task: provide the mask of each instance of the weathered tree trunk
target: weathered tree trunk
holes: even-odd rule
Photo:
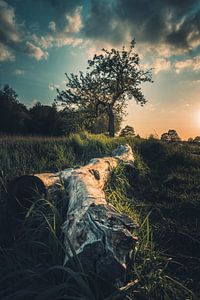
[[[114,118],[115,119],[113,110],[111,106],[112,105],[108,105],[107,112],[108,110],[108,129],[109,135],[110,137],[114,137],[115,133],[115,122]]]
[[[124,146],[119,146],[113,153],[111,157],[97,158],[93,159],[86,165],[77,169],[67,169],[56,174],[42,174],[36,175],[43,183],[47,188],[49,195],[56,190],[55,185],[59,185],[60,180],[63,182],[68,196],[68,210],[66,213],[66,219],[62,227],[65,236],[64,241],[66,252],[64,265],[70,264],[74,258],[74,253],[78,257],[85,270],[89,272],[93,272],[103,278],[114,282],[123,277],[127,267],[127,262],[138,239],[130,233],[137,225],[125,214],[118,213],[112,205],[108,204],[105,197],[104,188],[112,170],[121,162],[132,166],[134,160],[132,151],[129,145]]]

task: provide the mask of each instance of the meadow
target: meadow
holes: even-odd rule
[[[147,140],[138,138],[110,138],[103,135],[93,135],[84,132],[64,138],[14,137],[1,136],[0,141],[0,246],[0,299],[133,299],[140,300],[145,299],[159,300],[172,299],[198,299],[200,295],[199,283],[200,273],[200,203],[199,199],[200,185],[200,146],[186,142],[168,143],[151,138]],[[135,170],[133,176],[128,177],[122,165],[115,169],[105,189],[107,200],[115,206],[118,211],[126,213],[140,225],[135,233],[138,237],[139,242],[130,263],[130,268],[127,277],[131,284],[124,289],[118,290],[110,283],[98,278],[93,274],[86,274],[77,261],[72,269],[63,266],[64,251],[62,241],[63,236],[60,227],[65,217],[63,206],[63,194],[62,187],[57,202],[51,203],[46,199],[39,198],[35,200],[38,204],[26,211],[23,218],[11,210],[9,203],[8,187],[11,180],[20,175],[44,172],[55,172],[70,167],[82,165],[88,162],[91,158],[110,155],[115,146],[129,142],[134,152],[135,158]]]

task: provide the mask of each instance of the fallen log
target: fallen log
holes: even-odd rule
[[[128,259],[134,249],[137,239],[131,232],[137,225],[131,218],[124,214],[118,213],[114,207],[106,201],[104,190],[105,185],[112,171],[118,164],[123,163],[129,166],[129,172],[131,166],[133,166],[134,159],[131,147],[129,145],[121,146],[112,152],[112,157],[96,158],[92,159],[88,164],[79,168],[71,169],[67,169],[55,174],[49,173],[33,175],[41,181],[46,190],[47,197],[55,193],[56,187],[63,182],[68,196],[68,209],[66,213],[66,219],[63,224],[62,229],[64,233],[64,243],[66,251],[64,265],[70,265],[74,258],[78,258],[86,272],[92,272],[104,278],[113,282],[123,277],[126,271]],[[20,189],[19,180],[14,185]]]

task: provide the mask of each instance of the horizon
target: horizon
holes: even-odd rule
[[[200,89],[200,5],[199,1],[175,0],[156,1],[152,4],[150,0],[141,1],[137,0],[118,0],[90,1],[86,2],[82,0],[71,1],[33,0],[12,0],[8,1],[0,0],[0,64],[1,86],[7,83],[17,92],[20,101],[30,108],[37,101],[50,106],[56,95],[56,88],[65,89],[65,73],[76,73],[80,71],[85,71],[88,59],[103,48],[112,48],[120,49],[123,45],[128,46],[133,37],[137,40],[135,50],[141,58],[141,64],[148,68],[153,68],[153,84],[148,83],[143,86],[142,90],[148,102],[142,107],[136,104],[134,99],[130,101],[127,110],[128,115],[124,119],[122,127],[128,125],[133,126],[137,134],[147,138],[151,133],[159,136],[170,129],[175,129],[181,138],[186,140],[190,137],[194,138],[200,134],[200,103],[199,99]]]

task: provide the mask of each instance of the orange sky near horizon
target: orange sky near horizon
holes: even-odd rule
[[[127,116],[124,118],[123,125],[128,125],[133,126],[137,134],[138,134],[145,138],[152,134],[157,135],[160,137],[162,133],[166,132],[170,129],[175,129],[181,138],[181,139],[186,140],[191,137],[193,138],[200,135],[200,103],[199,99],[200,91],[200,86],[199,81],[196,81],[191,84],[185,84],[179,92],[180,85],[178,86],[176,91],[169,90],[165,89],[163,96],[159,84],[154,83],[145,88],[144,94],[147,96],[148,102],[142,107],[133,101],[130,101],[127,108]],[[171,97],[168,102],[165,101],[167,97]],[[156,97],[159,97],[159,101],[157,101]],[[174,101],[170,99],[174,99]]]

